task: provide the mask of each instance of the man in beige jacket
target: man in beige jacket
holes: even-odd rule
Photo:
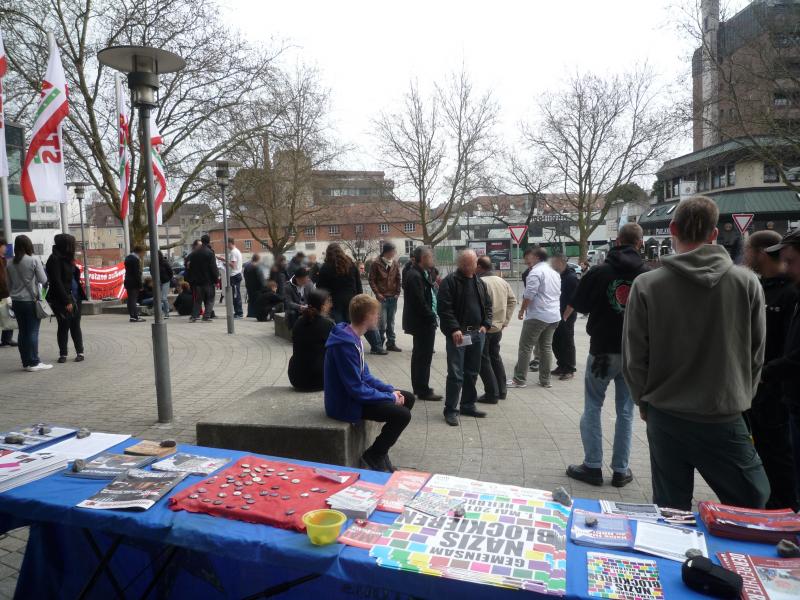
[[[478,398],[478,402],[489,404],[497,404],[499,399],[505,399],[507,394],[505,369],[500,354],[500,344],[504,328],[508,326],[516,303],[514,292],[508,282],[493,273],[491,259],[487,256],[483,256],[478,259],[477,274],[487,286],[488,292],[492,299],[493,313],[492,326],[487,332],[482,354],[480,375],[484,388],[484,394]]]

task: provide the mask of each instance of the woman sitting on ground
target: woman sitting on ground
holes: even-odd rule
[[[174,308],[180,316],[189,316],[192,314],[193,300],[192,292],[189,284],[186,280],[180,283],[180,291],[174,302]]]
[[[314,290],[309,293],[306,306],[292,329],[293,354],[289,361],[288,374],[292,386],[299,391],[323,391],[325,345],[334,323],[328,316],[331,308],[330,295],[324,290]]]

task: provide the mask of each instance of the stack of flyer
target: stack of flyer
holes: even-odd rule
[[[155,472],[137,469],[130,469],[120,475],[91,497],[79,503],[77,507],[96,509],[127,509],[143,511],[148,509],[162,498],[188,475],[184,473]]]
[[[229,458],[220,457],[216,458],[184,453],[177,453],[152,465],[152,470],[171,472],[182,472],[197,475],[206,476],[226,465],[229,461]]]
[[[28,483],[45,477],[53,473],[64,469],[69,462],[69,458],[65,455],[44,451],[31,453],[23,452],[13,452],[2,457],[2,463],[0,467],[0,493],[7,491]]]
[[[368,519],[372,514],[376,508],[384,490],[383,486],[363,481],[359,481],[345,488],[329,497],[327,502],[332,509],[340,511],[350,518],[357,519]]]
[[[12,430],[0,433],[0,448],[5,449],[19,451],[30,451],[55,441],[63,439],[76,434],[76,429],[56,426],[41,423],[28,426],[18,427]],[[5,439],[10,436],[19,436],[21,443],[14,443],[6,442]]]

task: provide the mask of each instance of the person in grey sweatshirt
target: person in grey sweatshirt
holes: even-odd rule
[[[770,493],[770,485],[741,413],[750,407],[759,383],[765,348],[765,315],[763,291],[755,274],[734,264],[724,247],[715,244],[719,214],[716,204],[708,197],[696,196],[680,202],[669,227],[677,255],[662,258],[663,267],[641,275],[633,282],[626,310],[623,331],[623,374],[647,427],[654,503],[660,506],[691,510],[694,473],[696,468],[724,504],[763,509]]]
[[[9,290],[12,301],[12,307],[18,323],[19,332],[18,337],[18,349],[21,357],[23,369],[27,371],[37,371],[51,369],[53,365],[40,362],[38,354],[38,342],[40,322],[36,310],[36,302],[39,296],[39,285],[46,283],[47,279],[43,265],[39,259],[33,256],[33,245],[30,239],[24,235],[18,235],[15,240],[14,247],[14,257],[7,266]]]

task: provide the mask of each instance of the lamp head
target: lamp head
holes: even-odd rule
[[[76,199],[80,202],[84,201],[85,195],[85,191],[91,184],[87,182],[81,181],[74,181],[72,182],[67,182],[66,185],[68,187],[73,188]]]
[[[218,159],[213,162],[215,169],[218,186],[225,187],[229,185],[230,177],[230,168],[239,166],[239,163],[224,159]]]
[[[168,51],[155,48],[139,46],[115,46],[101,50],[98,54],[99,63],[128,74],[128,85],[132,92],[132,102],[136,107],[145,106],[153,107],[157,105],[156,94],[159,86],[158,75],[179,71],[185,67],[185,62],[180,56]]]

